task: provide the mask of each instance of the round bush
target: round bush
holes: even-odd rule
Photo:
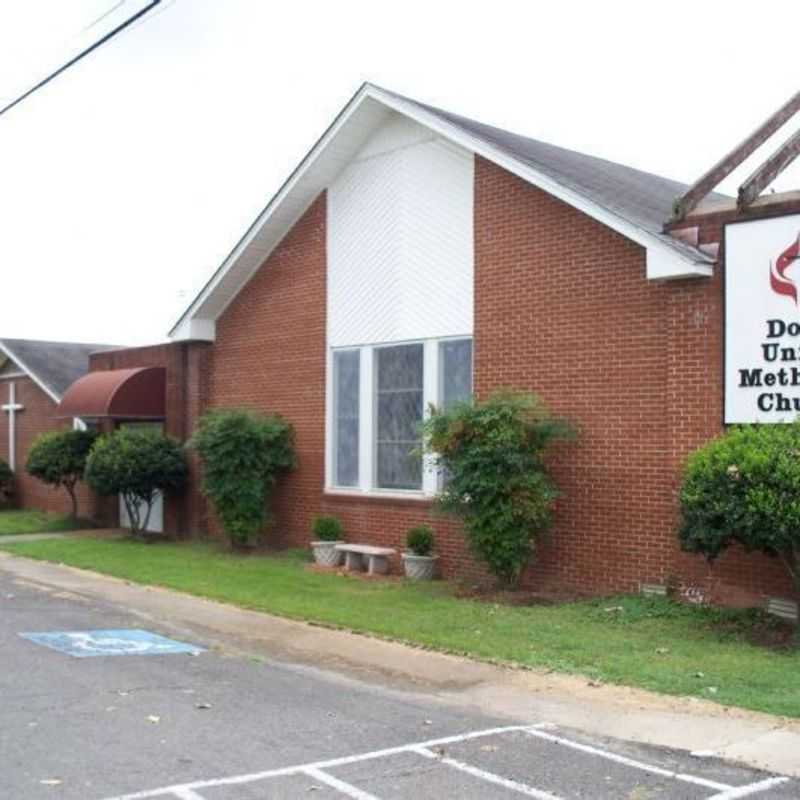
[[[314,518],[312,525],[312,533],[317,541],[337,541],[342,539],[344,532],[342,523],[337,517],[333,516],[320,515]]]
[[[565,422],[553,419],[535,395],[499,392],[482,402],[458,404],[443,412],[434,410],[423,426],[425,447],[446,476],[446,484],[438,499],[441,508],[460,517],[471,549],[506,586],[516,584],[532,553],[537,537],[550,526],[552,506],[558,492],[546,472],[543,458],[546,446],[556,437],[572,435],[571,429]]]
[[[278,415],[265,415],[243,410],[218,410],[204,414],[190,443],[197,451],[204,467],[202,489],[213,505],[226,533],[233,543],[240,546],[252,546],[269,519],[268,500],[279,475],[294,466],[293,434],[290,425]]]
[[[188,475],[185,453],[178,442],[156,430],[123,428],[98,439],[88,458],[86,468],[86,481],[93,490],[102,495],[121,495],[130,520],[132,533],[136,536],[142,536],[146,531],[153,505],[158,496],[183,489]]]
[[[683,550],[702,554],[712,561],[731,545],[738,543],[749,551],[759,551],[780,559],[800,593],[800,421],[789,424],[770,424],[733,427],[725,434],[700,448],[688,458],[680,493],[681,522],[679,534]]]
[[[408,532],[406,538],[406,543],[408,551],[415,555],[422,556],[430,556],[433,550],[434,542],[434,534],[432,529],[426,525],[421,525],[411,528]]]
[[[43,433],[34,440],[29,452],[26,465],[26,471],[35,478],[55,488],[64,487],[71,499],[73,520],[78,517],[78,504],[76,492],[76,484],[83,479],[89,454],[97,439],[97,433],[90,431],[70,430]]]

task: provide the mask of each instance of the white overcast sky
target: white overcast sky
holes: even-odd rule
[[[795,2],[640,2],[524,2],[517,0],[388,3],[351,1],[278,3],[255,0],[164,0],[157,10],[0,119],[0,336],[134,344],[159,341],[303,155],[364,80],[517,132],[690,182],[800,88],[800,4]],[[0,0],[0,106],[144,5],[145,0]],[[777,190],[800,188],[800,169],[795,165],[774,185]],[[798,118],[759,154],[765,156],[800,125]],[[748,164],[722,187],[731,193],[754,165]]]

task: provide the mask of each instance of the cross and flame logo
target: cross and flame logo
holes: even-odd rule
[[[800,259],[800,232],[797,240],[779,255],[776,261],[770,261],[770,284],[773,291],[778,294],[791,297],[796,305],[800,306],[798,299],[798,288],[795,282],[785,274],[794,261]]]

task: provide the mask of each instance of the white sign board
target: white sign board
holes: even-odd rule
[[[725,232],[725,423],[784,422],[800,417],[800,214],[793,215],[727,225]]]

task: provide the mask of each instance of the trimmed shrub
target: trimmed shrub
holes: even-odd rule
[[[286,421],[277,415],[265,415],[243,410],[216,410],[205,414],[200,420],[190,444],[198,453],[204,468],[202,490],[212,503],[227,535],[233,544],[240,546],[253,546],[265,526],[271,519],[268,507],[269,498],[280,474],[290,470],[295,464],[292,428]]]
[[[471,550],[503,584],[512,586],[517,584],[522,571],[530,559],[537,539],[550,525],[552,507],[558,492],[547,474],[543,458],[546,447],[554,438],[572,435],[572,429],[565,422],[552,418],[541,402],[533,395],[506,392],[493,395],[483,402],[460,403],[445,411],[433,408],[423,427],[425,449],[446,475],[446,483],[438,498],[439,508],[461,517]]]
[[[406,538],[406,543],[408,551],[417,556],[430,556],[433,550],[434,542],[434,534],[432,529],[426,525],[422,525],[411,528],[408,532]]]
[[[72,509],[70,514],[74,520],[78,518],[78,504],[76,492],[76,486],[84,477],[88,457],[97,439],[97,435],[94,431],[64,430],[40,434],[34,441],[29,452],[25,469],[29,474],[48,485],[57,488],[64,488],[70,497]]]
[[[188,471],[184,450],[178,442],[156,430],[122,428],[98,439],[89,456],[86,467],[86,481],[93,490],[102,495],[120,495],[125,506],[134,536],[145,538],[154,502],[160,496],[181,490],[187,481]]]
[[[14,474],[7,463],[0,458],[0,508],[10,504],[14,493]]]
[[[312,533],[317,541],[338,541],[343,538],[344,530],[341,522],[336,516],[329,516],[321,515],[315,517],[312,524]]]
[[[732,544],[739,544],[749,551],[758,551],[779,559],[792,579],[796,593],[800,598],[800,421],[789,424],[769,424],[732,427],[722,436],[701,447],[689,457],[685,468],[680,494],[681,522],[679,532],[680,544],[685,551],[702,554],[711,562]]]

